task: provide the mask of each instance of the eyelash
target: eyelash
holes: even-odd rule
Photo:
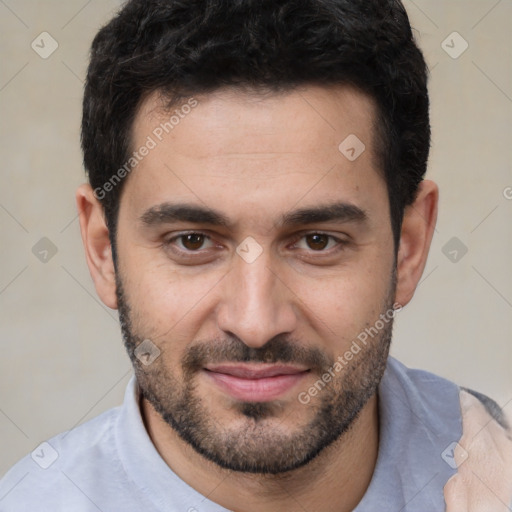
[[[206,233],[199,231],[191,231],[189,232],[184,232],[167,239],[164,243],[165,246],[170,248],[181,256],[191,259],[203,255],[205,250],[199,249],[195,251],[187,249],[176,248],[174,242],[183,238],[188,235],[201,235],[207,240],[211,241],[211,237]],[[336,242],[336,247],[325,250],[316,250],[310,249],[308,252],[321,255],[329,255],[329,256],[342,250],[350,243],[346,240],[343,240],[327,233],[319,231],[311,231],[302,233],[294,238],[293,244],[295,244],[309,235],[320,235],[328,237],[328,245],[331,240]]]

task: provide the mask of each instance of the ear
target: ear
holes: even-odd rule
[[[81,234],[85,252],[87,264],[98,295],[104,304],[113,309],[117,309],[115,274],[108,228],[105,221],[103,207],[96,197],[90,185],[84,184],[77,189],[76,196],[76,201],[79,215]]]
[[[425,267],[437,219],[438,203],[438,188],[436,184],[428,179],[420,183],[416,199],[413,204],[406,207],[401,230],[401,235],[397,260],[397,283],[395,301],[404,306],[411,300]]]

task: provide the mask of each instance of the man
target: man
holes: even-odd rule
[[[1,510],[200,511],[451,511],[507,511],[512,501],[512,433],[494,401],[425,372],[409,370],[388,355],[394,315],[411,300],[424,268],[437,216],[438,190],[433,182],[424,180],[430,140],[426,68],[402,5],[395,0],[185,0],[131,0],[94,39],[84,98],[82,145],[90,183],[78,188],[77,201],[87,262],[98,293],[105,305],[118,309],[125,344],[136,374],[127,388],[124,405],[51,440],[13,467],[0,484]]]

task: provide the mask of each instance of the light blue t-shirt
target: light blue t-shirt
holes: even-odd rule
[[[110,410],[72,430],[58,435],[41,445],[15,465],[0,482],[0,512],[6,512],[227,512],[224,508],[204,497],[177,476],[159,455],[145,429],[139,407],[139,392],[133,376],[127,387],[123,405]],[[443,488],[446,482],[457,471],[450,461],[451,446],[461,438],[462,430],[459,387],[455,384],[425,371],[408,369],[390,356],[379,390],[380,433],[378,458],[371,484],[355,512],[433,512],[445,510]]]

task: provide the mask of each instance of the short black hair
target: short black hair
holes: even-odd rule
[[[92,186],[99,193],[114,250],[119,203],[126,173],[117,173],[130,160],[132,124],[142,101],[152,92],[159,91],[171,106],[185,97],[231,87],[262,92],[283,92],[307,85],[351,85],[369,95],[377,106],[374,141],[381,173],[386,179],[395,247],[397,251],[405,206],[413,202],[419,185],[425,173],[430,145],[429,103],[427,88],[427,68],[422,54],[415,42],[406,11],[399,0],[129,0],[113,19],[98,32],[93,41],[85,86],[81,137],[85,168]],[[113,175],[120,181],[112,186]]]

